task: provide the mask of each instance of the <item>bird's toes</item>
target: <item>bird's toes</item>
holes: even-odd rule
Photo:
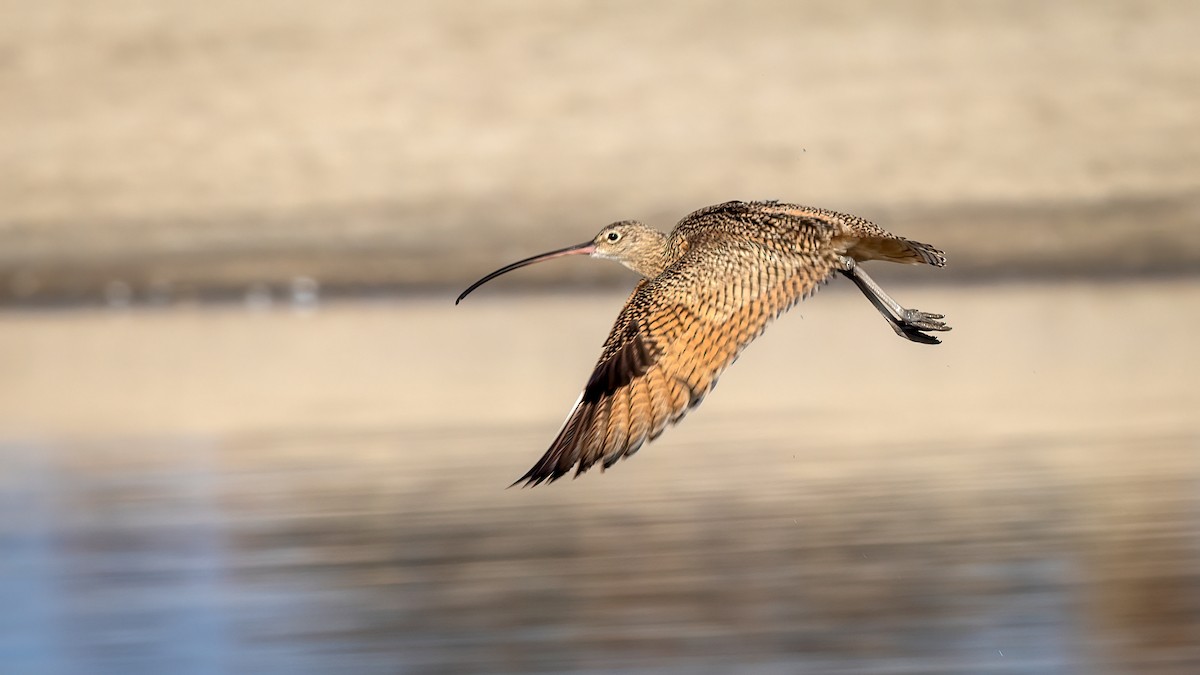
[[[944,315],[932,313],[923,312],[919,310],[909,309],[904,311],[904,316],[902,321],[904,325],[921,330],[944,331],[948,331],[952,328],[943,321]]]

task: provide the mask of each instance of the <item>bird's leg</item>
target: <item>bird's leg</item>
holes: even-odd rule
[[[841,273],[851,279],[889,323],[898,335],[912,341],[927,344],[939,344],[940,340],[921,331],[947,331],[952,329],[942,321],[945,315],[923,312],[919,310],[905,308],[887,294],[862,268],[856,261],[843,255]]]

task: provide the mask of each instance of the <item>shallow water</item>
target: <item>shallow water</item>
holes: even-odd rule
[[[10,313],[0,316],[0,351],[6,386],[0,390],[0,661],[18,673],[313,672],[1187,673],[1200,669],[1200,404],[1192,349],[1200,286],[1180,283],[897,289],[902,300],[949,314],[956,327],[936,349],[898,341],[859,296],[834,287],[796,309],[748,350],[698,412],[611,471],[529,490],[503,489],[541,452],[575,394],[622,297],[485,295],[454,309],[445,298],[327,306],[308,314],[204,306],[151,311]]]

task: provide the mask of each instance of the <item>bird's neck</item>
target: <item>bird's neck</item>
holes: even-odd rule
[[[659,232],[655,231],[646,238],[636,254],[619,261],[624,265],[635,272],[646,278],[654,278],[661,274],[673,261],[670,255],[667,237]]]

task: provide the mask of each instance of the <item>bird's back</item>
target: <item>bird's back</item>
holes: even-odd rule
[[[872,222],[860,217],[827,209],[773,201],[731,201],[700,209],[683,218],[672,233],[672,239],[687,242],[729,237],[752,241],[772,249],[790,252],[812,253],[827,248],[860,261],[879,260],[908,264],[928,264],[942,268],[946,262],[944,253],[933,246],[894,235]]]

